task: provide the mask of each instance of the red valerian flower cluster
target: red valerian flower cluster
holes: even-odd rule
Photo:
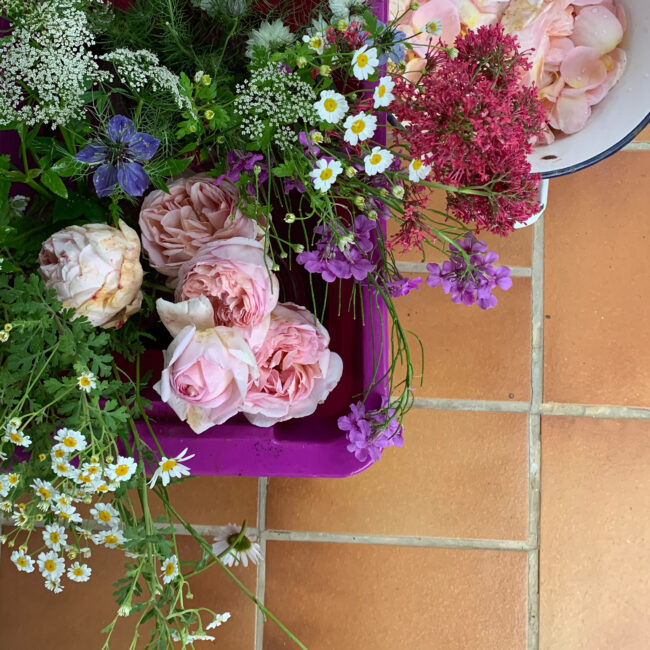
[[[477,232],[485,230],[504,235],[513,229],[515,222],[524,221],[539,210],[537,195],[539,177],[530,174],[530,166],[526,158],[545,123],[545,115],[535,87],[524,84],[524,74],[531,66],[525,55],[520,52],[515,38],[504,33],[502,25],[481,27],[455,39],[455,50],[430,49],[427,55],[426,69],[419,83],[414,84],[403,78],[395,77],[395,95],[400,97],[394,108],[396,116],[407,128],[396,132],[396,140],[408,149],[413,160],[420,157],[432,167],[431,180],[454,186],[489,186],[488,195],[448,193],[448,208],[451,214],[465,223],[475,224]]]

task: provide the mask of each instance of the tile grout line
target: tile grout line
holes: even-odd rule
[[[397,268],[400,272],[411,273],[428,273],[426,262],[397,261],[396,264]],[[511,266],[511,277],[531,277],[532,271],[530,267]]]
[[[264,603],[265,599],[266,575],[266,512],[268,488],[268,477],[258,477],[257,525],[258,542],[261,550],[262,558],[258,564],[257,570],[256,591],[256,597],[259,602]],[[259,607],[256,607],[255,628],[255,639],[254,644],[255,650],[263,650],[264,616]]]
[[[541,478],[541,409],[543,397],[543,372],[544,280],[544,214],[534,226],[533,241],[531,290],[531,402],[528,417],[528,463],[529,521],[528,533],[530,549],[528,553],[527,572],[527,650],[539,650],[539,610],[540,604],[539,581],[540,498]]]
[[[622,151],[646,151],[650,150],[650,142],[646,142],[638,141],[640,142],[633,141],[623,147]]]

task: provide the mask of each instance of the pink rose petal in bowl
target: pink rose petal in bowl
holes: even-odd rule
[[[545,57],[544,64],[545,71],[558,71],[562,62],[570,50],[571,50],[575,47],[570,38],[564,37],[551,37],[549,43],[549,48]]]
[[[562,92],[549,115],[549,122],[552,127],[561,131],[567,134],[572,134],[581,130],[586,124],[591,114],[591,108],[584,92],[575,90],[572,94],[570,89],[565,88]]]
[[[596,48],[602,55],[611,51],[621,42],[623,35],[623,28],[618,18],[608,9],[600,5],[584,7],[577,15],[574,22],[574,30],[571,36],[572,41],[578,45]]]
[[[624,50],[618,48],[605,55],[601,59],[607,71],[607,75],[601,84],[585,93],[591,106],[601,102],[620,78],[625,68],[627,58]]]
[[[589,90],[597,87],[604,81],[607,75],[607,70],[604,63],[601,60],[599,51],[591,47],[577,46],[567,53],[560,67],[560,72],[566,83],[573,88],[578,89]]]

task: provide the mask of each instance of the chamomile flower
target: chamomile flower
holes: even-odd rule
[[[30,446],[32,442],[30,436],[26,435],[21,431],[16,429],[7,430],[3,438],[4,441],[10,442],[17,446],[21,446],[26,448]]]
[[[395,98],[392,92],[394,86],[394,82],[390,76],[385,76],[380,78],[379,82],[375,89],[373,94],[374,108],[385,107],[389,106],[390,104]]]
[[[76,475],[77,469],[64,459],[65,460],[59,460],[52,463],[52,471],[59,476],[73,479]]]
[[[432,37],[437,37],[441,35],[443,27],[442,20],[438,19],[434,19],[426,24],[424,27],[425,32]]]
[[[118,456],[118,457],[115,463],[108,466],[106,473],[110,480],[122,482],[127,481],[131,478],[137,469],[137,465],[134,459],[129,457]]]
[[[29,518],[22,509],[18,509],[13,512],[12,516],[12,520],[16,526],[22,528],[26,528],[30,522]]]
[[[0,502],[0,511],[7,513],[11,513],[13,508],[12,502],[10,501],[4,501]]]
[[[96,503],[94,507],[90,511],[91,516],[101,525],[106,525],[112,527],[118,526],[121,522],[118,511],[111,505],[106,503]]]
[[[93,542],[98,545],[103,545],[111,549],[117,548],[117,547],[125,542],[124,536],[121,530],[114,528],[108,530],[99,532],[93,535],[92,538]]]
[[[20,474],[13,472],[4,475],[3,477],[9,487],[10,490],[14,488],[19,484],[20,480]]]
[[[408,169],[409,173],[409,180],[412,182],[416,182],[420,180],[423,180],[427,177],[431,170],[431,165],[426,165],[421,158],[417,158],[412,160],[409,165]]]
[[[185,455],[188,450],[186,447],[182,452],[175,457],[171,458],[163,457],[153,475],[149,484],[151,489],[160,477],[163,486],[167,486],[172,478],[177,478],[190,475],[190,469],[180,461],[186,461],[191,459],[196,455]]]
[[[178,563],[178,559],[176,555],[172,555],[164,560],[162,563],[161,572],[163,579],[163,584],[168,584],[174,580],[178,576],[179,572]]]
[[[364,157],[364,166],[366,174],[370,176],[384,172],[390,165],[393,162],[394,156],[391,152],[381,148],[380,146],[375,146],[369,154]]]
[[[231,618],[230,612],[225,612],[221,614],[216,614],[214,621],[206,625],[206,630],[214,629],[220,626]]]
[[[62,547],[66,549],[67,535],[64,528],[57,524],[46,525],[42,533],[45,546],[54,551],[60,551]]]
[[[309,47],[315,52],[320,55],[323,54],[325,43],[325,39],[323,34],[319,32],[310,35],[306,35],[302,37],[303,42],[308,43]]]
[[[9,339],[9,333],[4,331],[0,331],[0,343],[3,343],[8,341]]]
[[[61,593],[63,591],[63,587],[61,583],[60,578],[52,578],[48,577],[45,581],[45,587],[49,590],[57,594]]]
[[[79,389],[89,394],[92,390],[96,388],[97,384],[96,377],[92,372],[88,371],[83,371],[77,379],[77,385]]]
[[[87,582],[91,576],[92,570],[88,565],[79,563],[78,561],[73,563],[70,567],[67,572],[67,577],[71,580],[77,582]]]
[[[60,519],[65,522],[70,523],[81,523],[82,521],[81,515],[79,514],[74,506],[69,505],[67,506],[60,506],[55,509],[55,515]]]
[[[359,141],[363,141],[371,138],[375,131],[377,124],[377,118],[373,115],[362,112],[355,115],[348,116],[343,125],[346,130],[344,136],[344,140],[352,145],[357,145]]]
[[[237,541],[241,532],[241,526],[231,523],[226,526],[219,528],[218,534],[215,538],[215,542],[212,547],[213,552],[218,556],[225,552],[233,543],[234,545],[227,553],[220,558],[223,563],[228,566],[239,565],[240,561],[247,568],[249,560],[253,564],[257,564],[262,557],[260,547],[255,536],[246,534],[246,533]]]
[[[60,443],[68,452],[81,451],[87,446],[87,442],[84,436],[80,432],[67,428],[63,428],[58,430],[53,439]]]
[[[43,500],[48,501],[53,498],[55,491],[51,483],[42,480],[37,478],[31,485],[32,488],[37,495]]]
[[[34,571],[34,563],[33,559],[22,550],[16,550],[11,554],[10,559],[14,563],[18,570],[23,572],[30,573]]]
[[[348,110],[349,106],[345,97],[337,92],[330,90],[325,90],[320,92],[320,99],[314,103],[314,107],[320,119],[329,123],[334,124],[339,123]]]
[[[55,444],[51,449],[51,457],[53,461],[55,460],[59,461],[67,459],[69,453],[66,447],[62,444]]]
[[[64,493],[56,493],[52,498],[53,502],[56,507],[63,507],[70,506],[74,503],[72,496]]]
[[[312,178],[315,188],[323,192],[328,191],[338,176],[342,171],[342,166],[338,160],[331,160],[321,159],[317,161],[316,166],[310,173],[310,177]]]
[[[59,578],[63,573],[65,569],[65,563],[63,558],[54,551],[50,550],[51,551],[39,553],[37,560],[38,567],[43,577],[55,580]]]
[[[369,76],[373,74],[379,63],[376,48],[365,45],[355,52],[352,59],[352,71],[355,78],[361,80],[367,80]]]

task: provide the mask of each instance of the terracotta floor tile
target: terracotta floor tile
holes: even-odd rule
[[[647,126],[636,136],[635,141],[648,142],[650,142],[650,126]]]
[[[650,284],[650,266],[647,261],[650,248],[649,219],[650,152],[622,152],[589,169],[551,181],[548,206],[545,217],[545,354],[544,397],[546,401],[650,406],[650,302],[644,298],[643,288]]]
[[[333,544],[271,542],[267,548],[267,607],[311,650],[524,650],[526,646],[526,553],[510,552],[385,547]],[[274,650],[295,647],[272,622],[267,622],[264,632],[264,650]]]
[[[56,595],[46,590],[37,571],[31,574],[19,573],[10,561],[8,549],[3,546],[0,570],[0,648],[18,650],[65,650],[100,649],[106,637],[99,631],[111,621],[116,611],[116,604],[113,598],[113,583],[123,574],[124,556],[118,551],[93,551],[93,556],[88,562],[93,570],[91,580],[84,584],[75,584],[65,579],[64,593]],[[218,612],[231,611],[232,619],[213,633],[227,650],[253,650],[255,607],[223,571],[216,566],[190,580],[194,599],[190,601],[194,607],[204,606]],[[130,617],[120,620],[111,638],[110,649],[127,650],[133,637],[134,618]],[[255,586],[255,570],[234,569],[239,578],[254,592]],[[188,538],[183,538],[179,550],[181,557],[196,557],[195,543]],[[144,647],[149,634],[143,633],[140,648]]]
[[[499,254],[501,263],[512,266],[530,266],[532,253],[532,228],[523,228],[515,231],[507,237],[503,237],[484,232],[480,233],[479,239],[487,242],[490,250],[494,250]],[[430,208],[444,211],[446,203],[445,193],[433,191],[431,195]],[[405,253],[396,254],[397,259],[405,261],[422,262],[422,253],[416,250]],[[437,262],[445,258],[434,249],[426,246],[426,262]],[[390,235],[394,234],[398,229],[395,221],[390,221],[388,225],[388,231]]]
[[[370,534],[507,539],[525,539],[527,535],[527,451],[526,416],[522,414],[504,414],[433,411],[415,409],[405,421],[405,445],[400,449],[388,449],[380,461],[361,474],[343,480],[271,478],[269,485],[266,524],[271,528]],[[382,507],[368,507],[374,501]]]
[[[411,338],[411,349],[417,378],[415,395],[421,397],[503,400],[528,400],[530,392],[530,328],[531,310],[530,281],[526,278],[515,278],[512,288],[506,292],[497,289],[499,304],[491,310],[481,310],[477,305],[469,306],[454,304],[440,287],[433,289],[425,285],[396,302],[402,326],[418,335],[424,347],[425,364],[423,382],[420,387],[421,366],[419,346],[416,339]]]
[[[548,417],[542,421],[542,481],[540,650],[646,650],[650,636],[650,582],[647,575],[650,562],[650,472],[650,422],[599,420]]]

